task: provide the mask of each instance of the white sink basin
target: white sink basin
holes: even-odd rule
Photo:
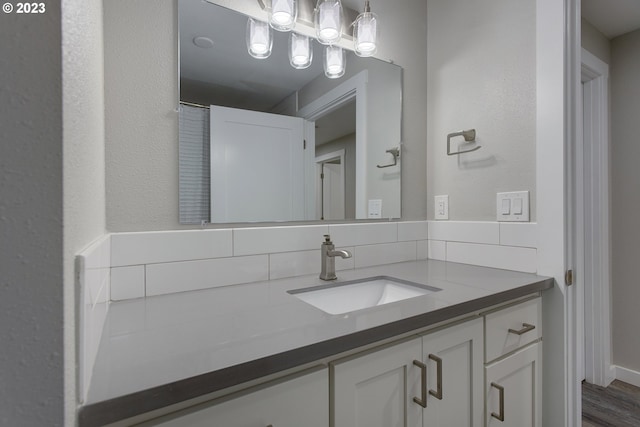
[[[441,289],[386,276],[378,276],[369,278],[350,281],[288,291],[288,293],[313,306],[329,314],[341,314],[395,302],[429,294]]]

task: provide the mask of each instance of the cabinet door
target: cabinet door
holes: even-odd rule
[[[421,360],[421,338],[394,345],[332,366],[334,383],[333,394],[333,427],[420,427],[422,420],[422,407],[413,401],[413,397],[420,397],[420,387],[421,369],[412,362]]]
[[[481,427],[483,423],[483,412],[484,400],[483,389],[484,379],[483,322],[481,318],[441,330],[423,337],[423,355],[422,360],[427,366],[427,406],[424,411],[424,427]]]
[[[486,380],[485,389],[487,406],[486,413],[487,427],[541,427],[541,377],[542,343],[538,342],[522,349],[504,359],[486,366]]]
[[[256,391],[217,401],[202,404],[149,422],[144,426],[207,427],[215,426],[226,427],[265,427],[269,426],[278,427],[329,427],[329,402],[328,369],[323,369],[318,371],[261,388]]]

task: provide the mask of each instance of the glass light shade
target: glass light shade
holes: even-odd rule
[[[290,31],[295,26],[297,15],[297,7],[296,0],[272,0],[271,12],[269,16],[269,25],[273,28],[279,31]]]
[[[355,52],[358,56],[365,57],[371,56],[375,54],[377,50],[377,42],[378,32],[377,17],[374,13],[368,12],[364,12],[359,15],[354,23],[354,31],[353,29]]]
[[[324,54],[324,69],[326,77],[334,79],[334,78],[338,78],[343,76],[345,72],[345,68],[346,58],[344,50],[338,46],[331,46],[326,46]]]
[[[292,67],[298,69],[303,69],[307,68],[311,65],[313,53],[312,45],[312,41],[309,37],[292,32],[289,39],[289,59]]]
[[[323,44],[333,44],[339,41],[342,35],[342,6],[340,0],[319,0],[315,12],[315,25],[318,41]]]
[[[270,56],[272,48],[273,40],[271,27],[267,23],[250,18],[249,17],[247,24],[247,30],[246,39],[248,51],[252,57],[262,59]]]

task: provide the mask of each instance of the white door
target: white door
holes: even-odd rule
[[[305,197],[304,120],[300,118],[215,106],[210,106],[211,128],[211,222],[291,221],[305,219]]]
[[[321,184],[321,195],[322,199],[321,208],[321,219],[328,220],[336,220],[345,219],[345,215],[344,208],[345,202],[343,169],[343,165],[338,160],[335,162],[325,162],[321,164],[321,171],[320,176]]]
[[[414,397],[420,398],[420,368],[413,364],[414,360],[420,363],[421,351],[421,339],[417,338],[410,341],[395,345],[342,363],[338,363],[333,366],[333,400],[334,408],[332,425],[338,427],[422,427],[422,407],[413,401]]]
[[[424,427],[483,427],[483,411],[484,401],[483,390],[484,370],[483,319],[477,319],[472,321],[445,329],[425,336],[423,340],[423,361],[427,366],[427,406],[424,410]]]

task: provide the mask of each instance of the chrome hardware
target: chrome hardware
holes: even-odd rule
[[[476,146],[475,148],[465,151],[451,152],[450,142],[452,137],[460,136],[464,137],[465,142],[471,142],[475,141],[476,135],[476,129],[465,130],[451,133],[447,135],[447,155],[451,156],[452,155],[457,155],[465,153],[469,153],[480,149],[482,146]]]
[[[330,235],[324,235],[325,239],[321,246],[321,272],[319,278],[323,280],[333,280],[337,279],[335,272],[335,257],[339,256],[344,259],[349,258],[352,256],[350,252],[346,250],[335,250],[335,247],[333,243],[330,239]]]
[[[377,165],[378,168],[384,168],[393,166],[397,165],[397,161],[400,156],[400,151],[399,147],[394,147],[396,148],[389,149],[384,152],[391,154],[393,157],[393,162],[392,164],[382,165]]]
[[[519,330],[512,329],[508,329],[508,332],[511,333],[518,335],[522,335],[526,333],[535,329],[535,325],[532,325],[527,323],[523,323],[523,328]]]
[[[421,369],[421,398],[413,397],[413,401],[425,409],[427,406],[427,366],[420,361],[414,359],[413,364]]]
[[[499,413],[497,414],[494,412],[491,413],[491,416],[497,419],[502,422],[504,422],[504,387],[501,386],[493,382],[492,381],[491,386],[492,387],[496,388],[499,392]]]
[[[432,354],[429,354],[428,358],[436,362],[437,375],[436,378],[436,391],[429,390],[429,394],[430,394],[440,400],[442,400],[443,396],[442,375],[442,359],[439,357]]]

